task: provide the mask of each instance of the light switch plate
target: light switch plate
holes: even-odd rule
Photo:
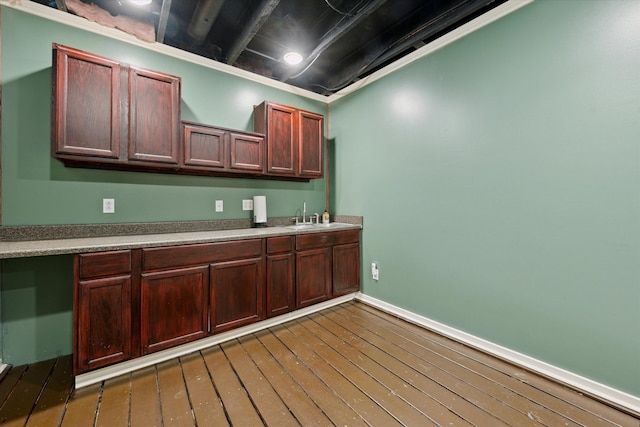
[[[223,200],[216,200],[215,203],[215,211],[218,212],[223,212]]]
[[[249,199],[244,199],[242,202],[242,210],[244,211],[248,211],[253,210],[253,200]]]

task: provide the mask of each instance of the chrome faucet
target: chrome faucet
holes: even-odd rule
[[[302,218],[302,222],[300,222],[298,217],[295,217],[296,226],[297,225],[313,224],[313,217],[309,215],[309,220],[307,223],[306,216],[307,218],[306,211],[306,201],[303,201]],[[317,214],[314,214],[316,218],[316,224],[318,223],[319,219],[319,214],[315,213]]]

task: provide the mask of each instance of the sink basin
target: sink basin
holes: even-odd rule
[[[327,224],[305,224],[291,225],[286,227],[286,228],[294,230],[323,229],[347,226],[351,224],[342,223],[334,222]]]

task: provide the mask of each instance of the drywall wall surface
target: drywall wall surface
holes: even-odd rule
[[[363,245],[363,289],[364,293],[633,395],[640,396],[640,103],[640,5],[637,1],[537,1],[331,105],[332,166],[336,182],[333,198],[337,210],[364,216]],[[372,281],[368,265],[378,261],[380,281]]]
[[[3,5],[2,46],[3,79],[2,85],[2,225],[26,225],[143,222],[250,218],[251,213],[241,210],[242,200],[259,194],[267,196],[268,216],[293,216],[305,200],[312,211],[323,212],[325,203],[325,179],[313,180],[307,183],[233,178],[218,178],[148,173],[66,168],[50,156],[51,108],[52,42],[58,43],[112,58],[119,61],[179,76],[182,80],[182,119],[241,130],[253,130],[253,107],[266,99],[324,114],[326,109],[323,103],[130,44],[32,15]],[[115,214],[102,214],[102,198],[115,198],[116,207]],[[225,212],[216,213],[214,207],[215,199],[224,200]],[[63,13],[52,9],[51,14]]]

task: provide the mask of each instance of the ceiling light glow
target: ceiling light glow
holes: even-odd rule
[[[296,52],[289,52],[285,54],[283,58],[286,63],[292,65],[296,65],[302,62],[303,58],[301,57],[303,56]]]
[[[152,3],[152,0],[129,0],[129,2],[137,6],[141,6],[148,5]]]

